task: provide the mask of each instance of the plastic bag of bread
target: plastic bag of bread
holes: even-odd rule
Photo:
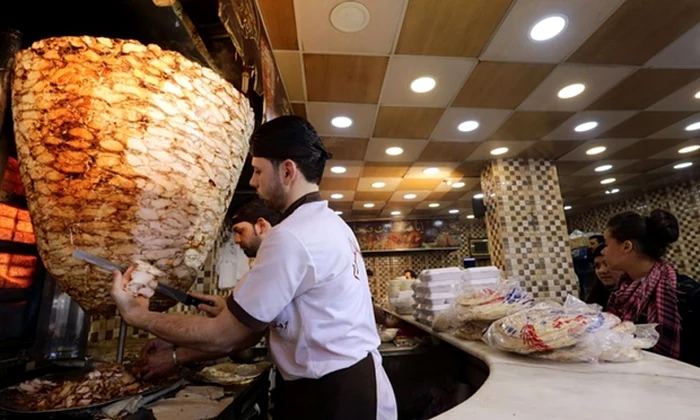
[[[453,331],[453,335],[458,338],[465,340],[474,341],[480,341],[484,333],[490,325],[490,321],[476,321],[464,323],[457,328]]]
[[[456,307],[459,319],[463,322],[478,321],[493,321],[533,306],[534,302],[533,296],[521,288],[518,281],[509,281],[501,283],[496,289],[483,289],[475,291],[467,291],[458,297]]]
[[[655,330],[656,324],[642,324],[638,325],[625,321],[609,329],[600,329],[586,335],[574,346],[550,351],[532,353],[531,356],[543,359],[567,362],[634,362],[642,359],[642,349],[647,349],[656,345],[660,334]]]
[[[536,305],[529,309],[518,312],[493,322],[485,334],[484,341],[491,346],[503,350],[523,354],[548,351],[574,346],[586,335],[600,329],[609,329],[621,322],[619,318],[609,313],[596,312],[594,308],[582,307],[565,307],[552,302],[545,302]]]

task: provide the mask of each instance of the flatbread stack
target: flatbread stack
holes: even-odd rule
[[[457,298],[457,309],[459,318],[461,322],[480,321],[493,321],[531,307],[534,303],[532,295],[521,288],[518,282],[505,282],[495,290],[485,289],[474,292],[463,294]]]

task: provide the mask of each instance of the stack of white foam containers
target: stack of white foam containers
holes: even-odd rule
[[[450,268],[430,269],[422,271],[419,276],[419,281],[413,284],[415,306],[414,317],[420,322],[431,325],[436,315],[441,312],[451,307],[454,303],[458,294],[461,289],[462,275],[462,271],[456,267],[448,267]]]
[[[500,272],[498,268],[493,266],[486,267],[479,267],[469,268],[463,271],[461,276],[462,282],[462,288],[475,290],[473,289],[496,288],[500,280]]]

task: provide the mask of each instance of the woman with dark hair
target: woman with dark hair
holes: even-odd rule
[[[657,345],[651,350],[659,354],[677,359],[680,352],[680,329],[681,321],[677,306],[676,287],[677,280],[675,271],[671,264],[663,260],[667,247],[679,238],[679,228],[677,220],[671,213],[663,210],[653,210],[648,218],[633,212],[623,212],[611,218],[604,233],[606,246],[603,252],[607,265],[612,269],[624,272],[617,289],[610,295],[607,310],[624,320],[636,323],[658,323],[657,330],[661,335]]]

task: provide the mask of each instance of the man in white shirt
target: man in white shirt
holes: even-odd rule
[[[269,349],[281,375],[279,383],[280,396],[276,403],[278,417],[285,419],[393,419],[397,417],[396,402],[391,385],[383,369],[377,348],[380,342],[376,330],[365,266],[355,236],[346,224],[320,198],[318,187],[329,155],[323,147],[320,137],[307,121],[298,117],[286,116],[264,123],[254,134],[250,144],[254,173],[250,183],[272,208],[284,212],[282,222],[268,233],[260,248],[256,262],[246,278],[240,281],[225,310],[214,318],[148,312],[147,300],[133,297],[126,289],[132,268],[123,275],[116,273],[112,293],[122,316],[128,323],[146,330],[167,341],[212,352],[228,352],[254,344],[266,329],[270,327]]]

